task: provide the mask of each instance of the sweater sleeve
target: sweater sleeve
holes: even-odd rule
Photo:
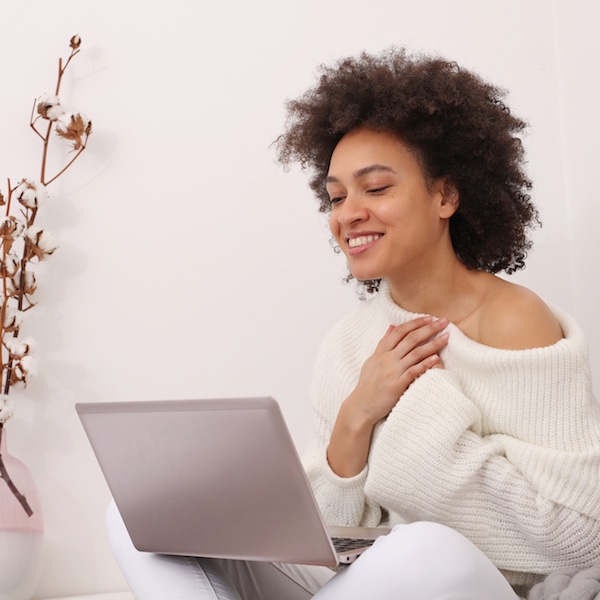
[[[342,401],[346,398],[355,386],[363,362],[371,352],[377,338],[375,333],[372,341],[359,351],[346,353],[349,346],[346,333],[355,331],[354,322],[348,327],[348,319],[355,319],[357,313],[352,313],[329,332],[323,342],[317,355],[311,389],[312,419],[313,417],[312,436],[309,450],[303,458],[303,464],[318,504],[326,524],[332,526],[358,526],[375,527],[381,524],[382,511],[379,505],[367,497],[364,488],[368,472],[368,465],[356,476],[348,478],[339,477],[330,467],[327,458],[327,449],[337,414]],[[375,325],[375,332],[382,327]]]
[[[326,524],[332,526],[357,526],[374,527],[379,525],[381,520],[381,510],[378,504],[368,499],[364,489],[368,471],[368,465],[361,472],[353,477],[344,478],[337,475],[329,466],[326,455],[327,447],[331,432],[331,425],[315,412],[315,421],[314,438],[310,450],[303,458],[303,464],[318,504]]]
[[[556,381],[553,389],[546,388],[546,415],[530,416],[530,421],[511,431],[486,432],[481,406],[465,394],[455,373],[444,369],[433,369],[414,382],[391,412],[372,445],[365,491],[370,498],[400,515],[405,520],[431,520],[445,523],[467,536],[502,570],[542,574],[568,566],[586,566],[600,562],[600,435],[597,421],[580,406],[568,406],[569,381]],[[569,444],[560,431],[568,432],[567,438],[579,433],[578,439]],[[589,403],[590,397],[574,399],[574,404]],[[514,402],[524,403],[525,390]],[[522,407],[516,414],[527,414],[527,407]],[[566,418],[577,422],[560,425]]]

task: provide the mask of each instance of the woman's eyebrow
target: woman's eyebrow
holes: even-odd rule
[[[388,172],[396,174],[395,170],[388,166],[380,164],[374,164],[359,169],[353,173],[354,179],[358,179],[364,176],[373,172]],[[328,175],[325,180],[326,183],[339,182],[338,178],[334,176]]]

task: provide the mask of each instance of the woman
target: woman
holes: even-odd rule
[[[515,599],[558,568],[585,568],[600,562],[600,424],[594,410],[584,338],[576,323],[560,309],[548,306],[531,291],[499,278],[494,273],[522,268],[529,245],[527,230],[538,218],[528,194],[531,185],[523,171],[523,151],[518,135],[526,126],[503,105],[503,92],[450,62],[393,49],[380,55],[361,55],[323,69],[318,85],[288,105],[289,125],[277,143],[282,164],[297,161],[312,173],[311,185],[329,218],[331,231],[367,299],[328,334],[318,355],[311,394],[315,420],[314,441],[304,465],[327,524],[395,527],[353,565],[337,575],[325,568],[138,556],[111,519],[115,552],[138,600],[160,597],[136,590],[136,581],[148,581],[149,563],[165,572],[152,571],[152,589],[170,579],[190,592],[176,597],[239,598],[410,598]]]

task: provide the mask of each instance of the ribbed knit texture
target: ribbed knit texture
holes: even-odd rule
[[[327,336],[318,355],[311,394],[315,420],[315,440],[303,462],[326,522],[331,525],[368,526],[427,520],[450,525],[475,543],[506,575],[511,584],[529,587],[545,574],[566,567],[584,567],[600,563],[600,411],[592,396],[586,340],[577,323],[562,310],[552,307],[566,337],[552,346],[528,350],[499,350],[473,342],[451,323],[449,343],[442,354],[444,369],[430,369],[409,387],[385,421],[376,427],[367,468],[353,478],[340,478],[327,466],[326,449],[339,407],[356,385],[363,362],[371,355],[390,324],[398,324],[417,317],[394,304],[385,281],[379,292],[348,315]]]

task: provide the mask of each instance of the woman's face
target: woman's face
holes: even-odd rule
[[[402,282],[405,278],[423,274],[423,270],[440,259],[442,254],[452,250],[449,241],[448,220],[458,206],[458,196],[454,187],[448,185],[443,178],[429,183],[413,152],[397,136],[362,128],[351,131],[342,138],[332,154],[326,185],[331,202],[330,229],[346,257],[353,276],[359,280],[384,278],[391,282]]]

